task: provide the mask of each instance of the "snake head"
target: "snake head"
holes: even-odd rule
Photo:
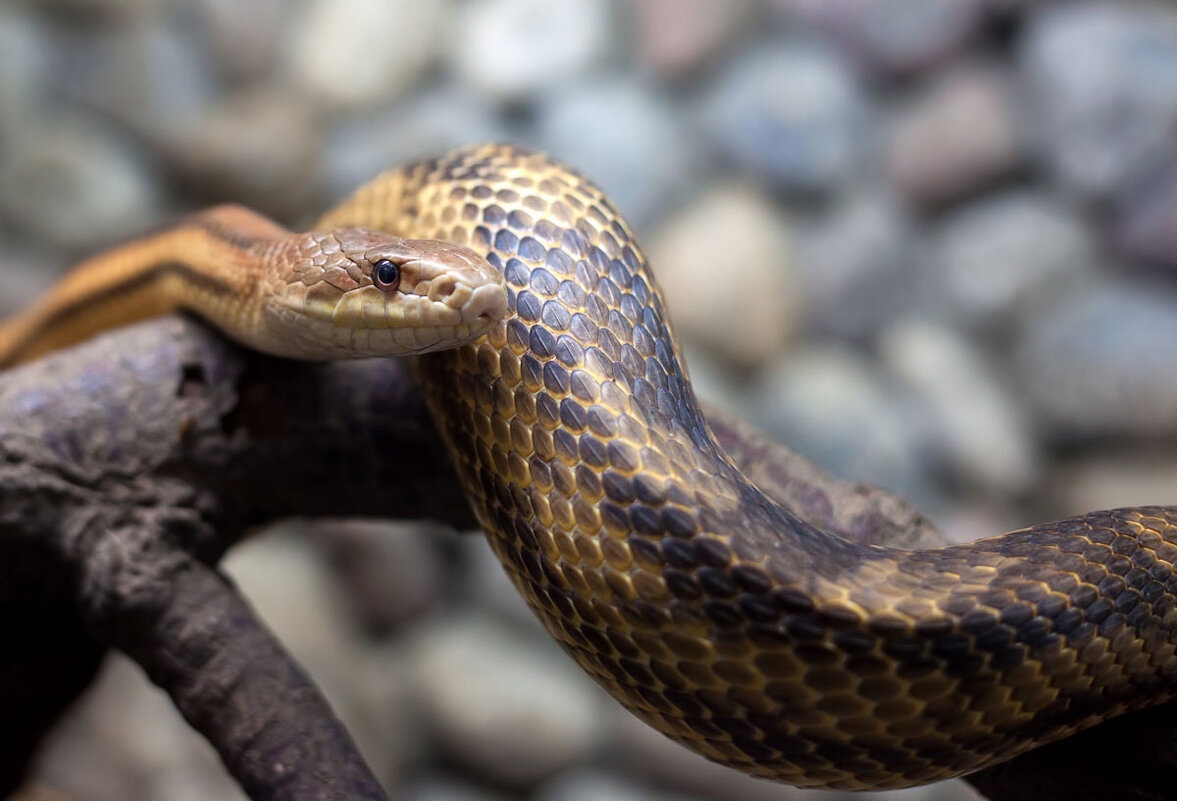
[[[337,229],[303,234],[290,248],[283,272],[272,279],[274,302],[262,308],[283,337],[296,337],[300,348],[325,358],[409,355],[455,347],[479,339],[507,314],[507,293],[501,273],[470,248],[442,241],[401,239],[384,232],[365,229]]]

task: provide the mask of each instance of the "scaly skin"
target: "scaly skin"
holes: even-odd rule
[[[1173,697],[1177,632],[1177,508],[1147,508],[1099,512],[960,546],[922,552],[854,545],[809,525],[763,495],[725,458],[700,415],[653,276],[629,228],[596,186],[547,157],[507,146],[470,147],[383,175],[323,218],[322,225],[360,225],[416,237],[435,237],[471,246],[504,272],[510,292],[508,317],[480,343],[418,360],[419,379],[491,546],[547,630],[591,676],[630,711],[675,740],[716,761],[750,773],[802,786],[853,789],[904,787],[975,771],[1110,717]]]
[[[101,330],[182,309],[202,314],[242,343],[274,355],[310,359],[416,354],[477,340],[504,313],[506,295],[499,274],[470,249],[444,242],[403,239],[380,231],[343,226],[303,233],[291,232],[242,207],[223,206],[194,214],[165,228],[82,263],[37,304],[0,328],[0,368],[17,364],[80,341]],[[385,258],[399,266],[400,279],[395,289],[381,289],[372,282],[373,265]]]

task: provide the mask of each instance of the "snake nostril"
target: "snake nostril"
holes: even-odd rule
[[[499,287],[491,285],[487,285],[476,288],[463,308],[463,316],[465,320],[493,321],[500,319],[505,316],[507,308],[506,293]]]

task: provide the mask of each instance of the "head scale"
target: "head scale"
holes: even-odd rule
[[[277,336],[290,338],[293,350],[307,358],[339,358],[417,354],[457,346],[478,339],[507,314],[507,295],[502,276],[487,260],[465,246],[434,240],[407,240],[374,230],[349,228],[310,232],[289,245],[283,268],[272,278],[270,300],[263,308]]]

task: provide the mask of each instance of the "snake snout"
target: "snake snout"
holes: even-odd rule
[[[488,284],[476,288],[462,308],[462,322],[487,321],[496,321],[502,319],[507,313],[507,299],[506,292],[501,286]]]

